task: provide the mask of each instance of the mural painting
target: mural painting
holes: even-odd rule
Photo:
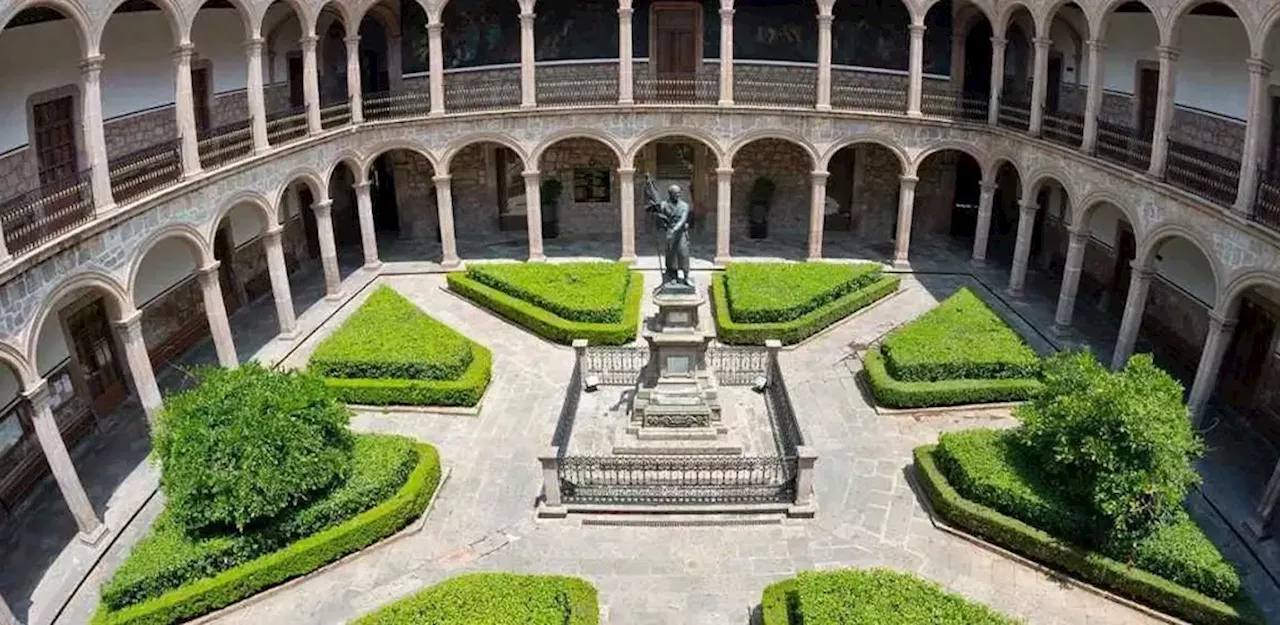
[[[799,10],[794,6],[788,6],[767,0],[739,0],[735,3],[734,24],[734,55],[735,59],[807,62],[812,63],[817,61],[817,30],[816,17]]]
[[[618,57],[618,20],[616,0],[541,0],[536,4],[535,19],[536,46],[535,55],[536,60],[611,59]]]

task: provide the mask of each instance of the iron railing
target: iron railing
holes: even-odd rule
[[[926,83],[921,95],[921,112],[925,115],[966,121],[983,122],[987,121],[988,103],[987,95],[981,94],[964,92]]]
[[[596,376],[602,385],[627,385],[634,384],[641,373],[647,365],[649,358],[649,351],[647,347],[625,346],[621,347],[588,347],[584,353],[585,374]]]
[[[768,376],[770,367],[768,350],[761,347],[711,347],[706,352],[706,363],[721,385],[740,386],[752,385],[758,378]]]
[[[1043,118],[1042,127],[1042,136],[1048,140],[1072,148],[1081,147],[1083,140],[1084,120],[1082,116],[1066,112],[1059,112],[1052,114],[1046,113]]]
[[[1257,222],[1274,229],[1280,229],[1280,180],[1267,180],[1260,176],[1253,207],[1250,217]]]
[[[615,104],[618,100],[618,80],[616,71],[608,77],[598,76],[575,78],[569,75],[558,76],[541,71],[537,74],[536,85],[536,94],[538,106],[561,106]]]
[[[208,169],[215,168],[232,161],[253,154],[252,122],[248,118],[210,129],[202,133],[198,142],[199,157],[202,167]]]
[[[86,170],[57,182],[46,184],[0,203],[0,228],[3,232],[6,249],[11,254],[19,254],[32,249],[79,225],[93,219],[94,206],[90,171]]]
[[[427,115],[430,111],[430,95],[427,89],[415,89],[404,91],[388,91],[368,94],[364,96],[363,105],[364,116],[368,120],[378,120],[422,116]]]
[[[453,76],[446,76],[444,83],[445,109],[451,112],[462,112],[514,108],[521,104],[521,86],[519,80],[504,76],[475,78],[470,76],[465,79]]]
[[[177,183],[182,177],[181,150],[181,139],[174,138],[110,160],[108,166],[111,184],[112,196],[117,203],[122,204]]]
[[[875,87],[862,85],[832,84],[831,102],[834,109],[859,110],[887,113],[905,114],[907,106],[907,97],[906,90],[893,87]]]
[[[1032,84],[1028,82],[1007,81],[1003,86],[999,103],[997,121],[1000,126],[1022,131],[1028,131],[1030,125],[1032,93]]]
[[[269,145],[277,145],[302,138],[308,135],[307,107],[305,105],[296,108],[268,115],[266,120]]]
[[[1233,204],[1238,193],[1240,168],[1241,164],[1239,159],[1231,158],[1184,143],[1169,140],[1165,177],[1170,184],[1228,206]]]
[[[771,357],[768,380],[765,395],[768,412],[775,436],[782,453],[789,456],[797,455],[798,450],[805,442],[786,384],[785,377],[775,359]]]
[[[1137,129],[1123,125],[1113,123],[1098,119],[1097,126],[1096,153],[1099,157],[1123,166],[1145,172],[1150,167],[1151,151],[1151,139],[1142,135]]]
[[[663,75],[642,74],[634,76],[634,97],[638,103],[688,103],[713,104],[717,102],[719,97],[719,73],[706,72],[695,74]]]
[[[798,461],[796,457],[768,456],[566,456],[559,459],[557,474],[564,503],[572,504],[738,504],[791,503],[795,498]]]
[[[816,106],[817,96],[816,74],[796,70],[786,75],[795,77],[788,79],[775,79],[757,76],[752,76],[750,72],[734,73],[734,101],[739,104],[783,106],[809,108]]]
[[[351,120],[351,107],[349,101],[341,101],[323,106],[320,110],[321,128],[326,130],[349,124]]]

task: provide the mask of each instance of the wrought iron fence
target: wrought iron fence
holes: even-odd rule
[[[770,369],[769,383],[766,388],[765,395],[768,412],[777,441],[784,454],[789,456],[797,454],[797,449],[805,443],[783,374],[776,362],[771,362]]]
[[[253,150],[253,141],[251,120],[245,119],[213,128],[203,132],[199,138],[198,147],[201,164],[206,169],[215,168],[234,160],[251,154]]]
[[[718,73],[707,72],[687,75],[659,75],[637,74],[634,78],[634,96],[638,103],[691,103],[714,104],[719,100],[719,78]]]
[[[1096,150],[1097,156],[1123,166],[1145,172],[1150,165],[1151,151],[1151,139],[1140,134],[1138,130],[1125,125],[1113,123],[1098,119]]]
[[[477,111],[518,107],[521,102],[521,86],[518,77],[499,76],[474,79],[469,77],[464,79],[459,76],[446,76],[444,83],[445,110],[458,112]]]
[[[177,137],[110,160],[108,166],[113,197],[116,202],[121,204],[177,183],[182,176],[181,153],[181,141]]]
[[[877,87],[853,84],[832,84],[831,102],[834,109],[861,110],[888,113],[905,114],[907,106],[907,96],[905,88],[900,89],[896,87]]]
[[[321,129],[327,129],[334,128],[348,124],[351,120],[351,107],[349,101],[341,101],[323,106],[320,111],[321,123]]]
[[[1029,129],[1030,117],[1032,85],[1028,83],[1016,82],[1006,82],[1003,87],[999,104],[997,122],[999,126],[1025,131]]]
[[[267,116],[267,126],[268,140],[271,145],[276,145],[305,137],[308,133],[307,106],[303,106],[285,111],[271,114]]]
[[[712,347],[707,350],[706,355],[707,365],[712,371],[720,384],[731,386],[743,386],[753,384],[756,378],[769,375],[769,351],[761,347]]]
[[[1268,180],[1260,178],[1251,217],[1254,221],[1273,228],[1280,229],[1280,180]]]
[[[596,376],[603,385],[633,385],[649,361],[649,351],[647,347],[624,346],[622,347],[589,347],[584,351],[585,374]]]
[[[810,108],[816,106],[817,96],[816,75],[795,71],[796,79],[780,80],[741,74],[734,74],[734,100],[737,104],[784,106]]]
[[[574,78],[567,75],[559,78],[545,75],[541,73],[537,76],[536,86],[537,102],[541,105],[561,106],[615,104],[618,100],[618,81],[616,73],[609,77],[582,77]]]
[[[3,230],[5,245],[10,254],[21,254],[75,227],[92,219],[94,212],[91,178],[91,173],[86,169],[71,177],[50,184],[46,184],[0,203],[0,226]]]
[[[966,121],[985,122],[987,118],[988,104],[987,95],[971,93],[935,86],[930,86],[927,82],[921,96],[921,113],[926,115]]]
[[[363,112],[367,120],[383,120],[427,115],[430,111],[430,95],[428,89],[415,89],[406,91],[385,91],[366,95],[363,101]]]
[[[789,503],[795,500],[798,461],[796,457],[768,456],[566,456],[559,459],[557,471],[563,502],[570,504],[734,504]]]
[[[1168,154],[1165,177],[1170,184],[1228,206],[1234,203],[1238,191],[1241,162],[1237,159],[1228,157],[1187,144],[1170,140],[1168,146]]]
[[[1059,112],[1055,114],[1046,114],[1043,119],[1042,134],[1045,139],[1072,148],[1078,148],[1083,143],[1083,134],[1084,120],[1082,116],[1066,112]]]

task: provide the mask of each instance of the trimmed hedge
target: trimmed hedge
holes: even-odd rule
[[[451,578],[354,621],[353,625],[595,625],[600,621],[597,590],[587,581],[575,577],[497,573],[474,573]]]
[[[795,344],[815,334],[849,315],[898,291],[901,278],[897,275],[879,275],[877,280],[850,292],[790,321],[763,323],[740,323],[732,316],[726,292],[725,275],[716,275],[712,277],[711,290],[718,339],[726,344],[745,345],[763,345],[767,339],[776,339],[785,344]]]
[[[351,404],[381,406],[394,405],[472,407],[479,403],[491,380],[492,366],[492,352],[479,344],[472,343],[472,357],[470,365],[459,378],[452,380],[351,379],[327,378],[326,385],[339,400]]]
[[[466,274],[470,279],[542,308],[566,320],[585,323],[619,323],[625,315],[623,307],[632,274],[626,264],[619,262],[572,262],[568,263],[468,263]]]
[[[887,370],[884,357],[879,350],[869,350],[863,357],[863,374],[878,404],[891,408],[917,408],[1020,401],[1033,397],[1043,389],[1043,383],[1036,379],[965,379],[919,382],[911,382],[894,379]]]
[[[937,514],[951,523],[1012,551],[1078,577],[1083,580],[1191,622],[1216,625],[1241,624],[1260,625],[1264,622],[1256,607],[1246,598],[1240,595],[1231,605],[1142,570],[1117,561],[1096,552],[1077,547],[1046,532],[963,497],[954,489],[937,465],[935,446],[927,445],[914,449],[914,466],[921,485]]]
[[[468,368],[473,357],[470,340],[450,327],[434,319],[389,286],[382,285],[331,335],[322,341],[310,358],[310,368],[323,377],[359,379],[451,380],[459,378]]]
[[[447,284],[451,290],[474,302],[552,342],[568,345],[576,339],[585,339],[592,345],[624,345],[635,340],[640,320],[640,307],[643,296],[644,284],[638,273],[632,272],[626,292],[621,321],[608,323],[592,323],[569,320],[539,306],[484,284],[470,277],[467,273],[455,272],[447,275]]]
[[[837,299],[848,293],[861,289],[877,281],[882,275],[881,265],[872,263],[842,264],[818,263],[729,263],[724,272],[725,293],[731,318],[734,322],[755,324],[792,321]]]
[[[1038,377],[1041,369],[1041,359],[1006,323],[979,298],[966,288],[962,288],[927,313],[892,332],[884,339],[882,347],[886,368],[895,380],[910,382],[926,382],[961,379],[1021,379]]]
[[[437,451],[430,445],[414,443],[418,460],[401,487],[389,499],[345,521],[294,542],[285,547],[208,577],[204,577],[154,598],[117,610],[102,604],[91,622],[95,625],[166,625],[191,619],[235,603],[288,580],[308,573],[392,535],[423,513],[441,479],[441,467]]]
[[[1004,616],[985,606],[944,590],[938,585],[913,575],[885,569],[845,570],[802,572],[797,577],[772,584],[765,589],[761,605],[762,625],[794,625],[860,623],[880,625],[1014,625],[1017,620]]]

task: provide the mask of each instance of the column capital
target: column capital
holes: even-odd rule
[[[190,42],[185,42],[180,44],[173,49],[173,55],[176,60],[189,62],[195,53],[195,45]]]
[[[528,25],[532,26],[535,20],[536,14],[532,12],[521,12],[519,16],[522,26]]]
[[[810,173],[812,181],[816,183],[820,182],[825,183],[828,179],[830,175],[828,171],[819,171],[815,170]]]
[[[80,64],[81,73],[97,73],[101,71],[103,67],[105,59],[103,55],[99,54],[84,58]]]
[[[142,315],[142,311],[135,308],[130,311],[125,311],[122,315],[120,319],[111,322],[114,327],[131,332],[135,330],[140,330],[140,323]]]
[[[272,224],[263,233],[263,237],[269,241],[267,242],[272,242],[279,243],[283,229],[279,224]]]
[[[1101,51],[1106,49],[1107,45],[1105,41],[1098,39],[1087,39],[1086,44],[1087,48],[1092,52]]]
[[[1046,37],[1037,37],[1033,39],[1033,45],[1038,48],[1046,49],[1050,48],[1053,42],[1052,38]]]
[[[1006,47],[1008,41],[1005,37],[994,36],[989,39],[993,47],[1002,49]]]
[[[1216,331],[1221,332],[1235,328],[1238,323],[1238,319],[1220,314],[1213,310],[1209,310],[1208,315],[1211,327],[1211,331]]]
[[[635,11],[630,7],[620,8],[616,11],[620,19],[631,19]]]
[[[312,210],[318,215],[328,214],[331,210],[332,206],[332,199],[323,199],[312,204]]]
[[[309,49],[314,52],[318,39],[317,35],[312,34],[302,36],[299,40],[301,47],[305,53]]]
[[[452,175],[448,174],[439,174],[432,177],[432,181],[437,184],[447,184],[451,182]]]
[[[206,277],[210,275],[216,275],[216,273],[220,267],[221,261],[213,260],[207,265],[200,267],[196,267],[195,272],[201,277]]]
[[[834,15],[830,13],[826,13],[818,15],[818,22],[819,26],[826,27],[830,27],[834,20]]]
[[[254,37],[244,41],[242,44],[247,53],[260,55],[265,43],[264,38],[260,37]]]
[[[622,167],[616,169],[617,174],[622,177],[631,177],[633,178],[637,171],[635,168],[620,168]]]
[[[1178,60],[1179,54],[1178,48],[1166,45],[1157,46],[1158,57],[1163,61],[1174,62]]]
[[[526,182],[531,180],[536,181],[540,178],[540,171],[536,170],[526,170],[522,172],[522,176],[526,181]]]
[[[731,177],[735,171],[732,167],[718,167],[715,171],[718,177]]]
[[[343,39],[348,48],[357,47],[361,40],[361,37],[357,34],[348,36]]]
[[[994,194],[998,188],[998,183],[993,180],[985,180],[985,179],[980,182],[980,193]]]
[[[735,10],[731,8],[723,8],[719,11],[722,21],[731,20],[735,12]]]
[[[365,180],[366,181],[359,182],[353,185],[356,190],[359,191],[367,190],[371,185],[371,181]]]
[[[1141,265],[1137,259],[1133,259],[1130,263],[1133,277],[1148,280],[1156,273],[1154,268]]]
[[[1089,239],[1091,234],[1089,230],[1085,229],[1068,228],[1069,245],[1084,245]]]
[[[32,407],[37,409],[47,403],[51,395],[47,378],[40,378],[31,382],[30,386],[24,388],[21,392],[22,397],[30,403]]]
[[[1019,206],[1022,211],[1034,212],[1040,209],[1039,205],[1035,201],[1019,200]]]
[[[1264,59],[1258,58],[1248,58],[1246,62],[1249,73],[1266,77],[1272,72],[1273,66]]]
[[[913,23],[909,25],[909,30],[912,36],[922,36],[926,30],[926,26],[923,24],[917,24]]]
[[[443,24],[439,20],[434,22],[429,22],[427,26],[429,35],[439,35],[442,31]]]
[[[900,175],[900,183],[904,186],[913,186],[919,181],[919,177],[914,175]]]

